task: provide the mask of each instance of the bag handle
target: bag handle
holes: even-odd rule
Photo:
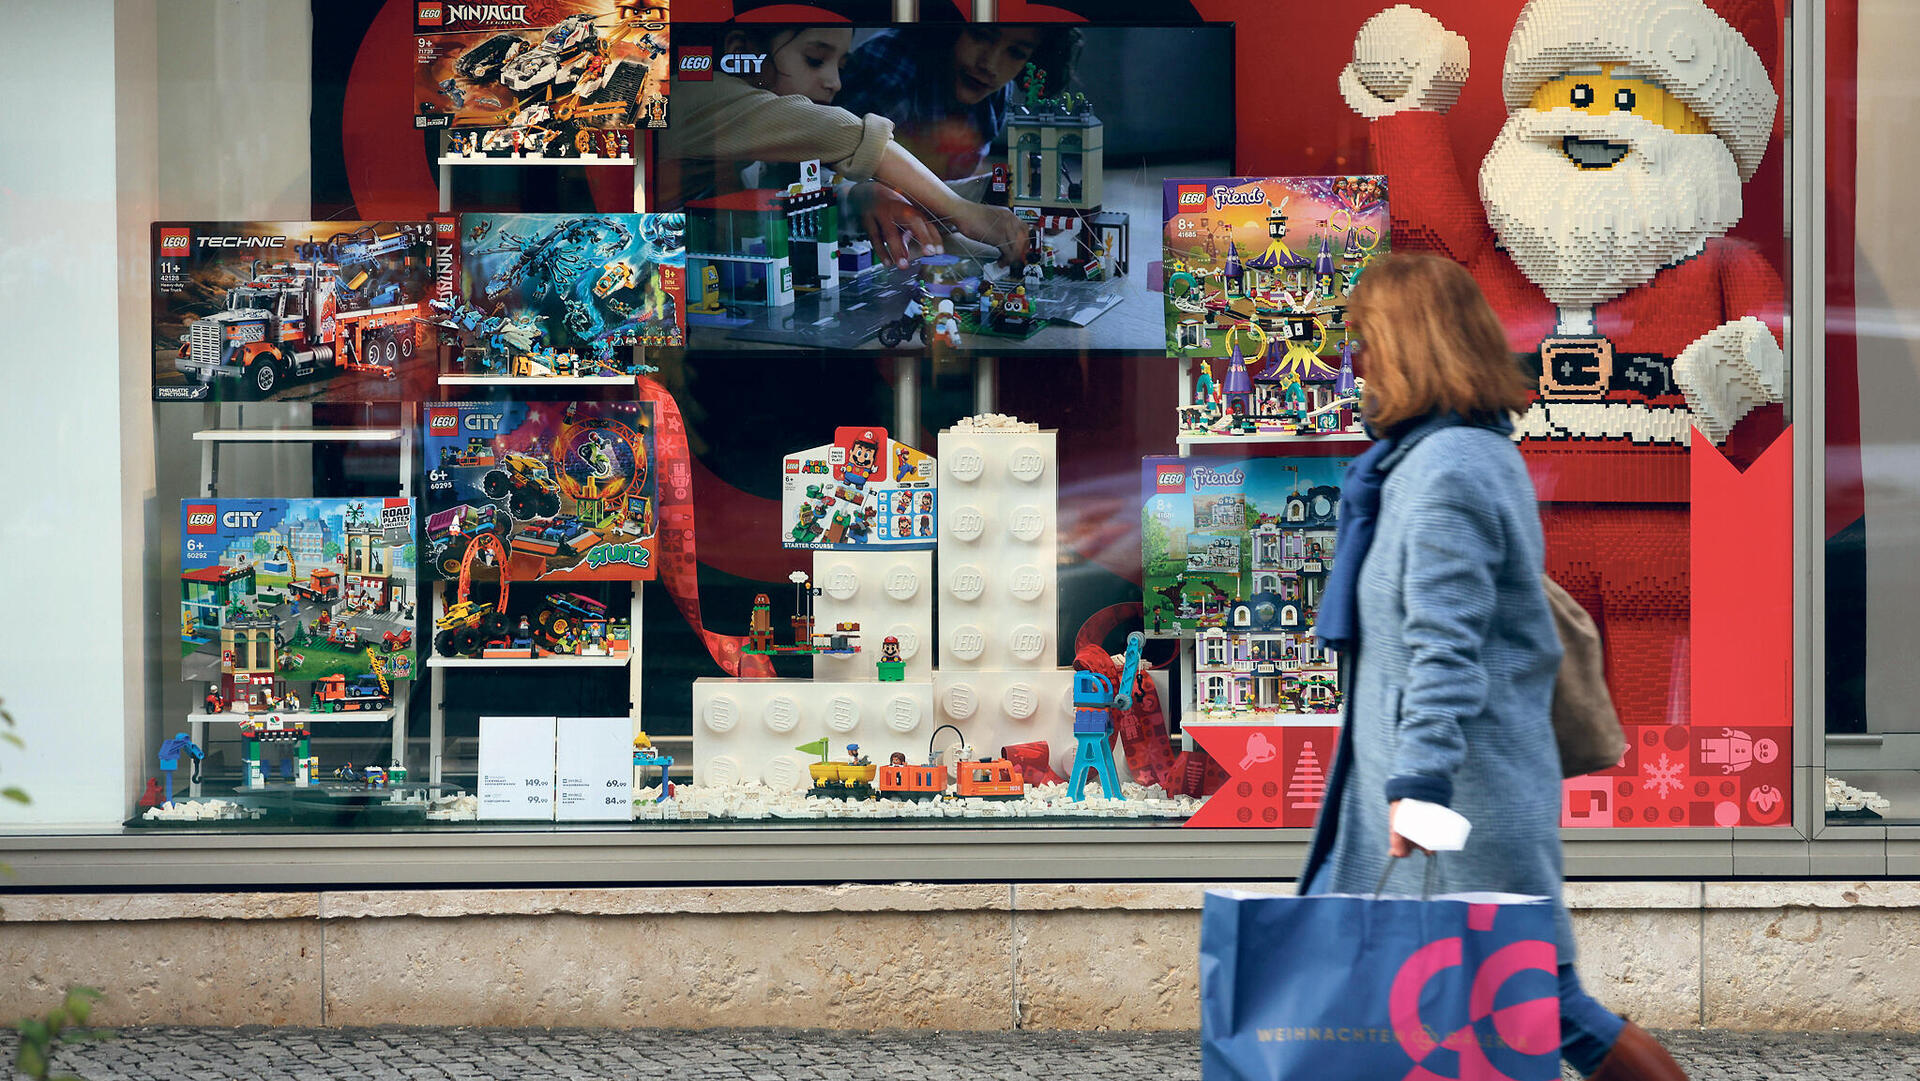
[[[1438,853],[1426,853],[1425,868],[1423,879],[1421,900],[1431,900],[1434,880],[1437,868]],[[1384,870],[1377,882],[1372,897],[1376,900],[1381,898],[1389,878],[1398,865],[1405,862],[1405,858],[1394,858],[1390,857]]]

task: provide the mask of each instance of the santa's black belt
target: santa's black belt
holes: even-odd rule
[[[1616,353],[1607,339],[1600,337],[1556,337],[1543,340],[1540,350],[1519,355],[1523,368],[1534,378],[1542,394],[1555,399],[1588,397],[1598,399],[1620,391],[1654,399],[1679,392],[1672,375],[1672,359],[1658,354]]]

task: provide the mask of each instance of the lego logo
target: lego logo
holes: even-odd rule
[[[186,520],[187,532],[191,534],[212,534],[216,532],[216,508],[210,505],[195,505],[188,508]]]
[[[1177,188],[1177,205],[1183,208],[1204,206],[1206,199],[1206,190],[1204,186],[1193,186],[1183,185]]]
[[[428,428],[429,434],[440,435],[458,433],[458,413],[453,410],[430,410],[428,420]]]
[[[1186,479],[1184,469],[1163,469],[1156,472],[1156,491],[1163,493],[1184,491]]]
[[[162,255],[184,255],[190,253],[191,241],[190,231],[185,229],[162,229],[160,235],[160,250]]]
[[[439,3],[422,3],[417,6],[416,21],[418,26],[443,26],[445,18],[444,6]]]
[[[678,72],[681,79],[688,81],[711,81],[713,72],[713,57],[711,48],[703,47],[687,47],[682,50],[679,60]]]

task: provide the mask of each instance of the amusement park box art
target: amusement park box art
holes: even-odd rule
[[[1143,460],[1143,598],[1149,634],[1170,637],[1193,634],[1211,627],[1302,634],[1312,625],[1325,579],[1333,564],[1341,482],[1348,458],[1299,456],[1247,458],[1148,457]]]
[[[404,498],[183,499],[180,506],[182,545],[180,631],[183,681],[205,683],[227,703],[244,701],[261,708],[297,709],[302,703],[287,697],[286,682],[312,681],[315,701],[333,702],[365,685],[368,698],[389,693],[388,683],[414,674],[415,538],[412,500]]]
[[[419,325],[444,282],[451,283],[451,248],[436,246],[434,222],[318,221],[248,222],[162,222],[153,224],[153,399],[157,401],[234,401],[367,402],[414,398],[431,383],[433,366],[421,356]]]
[[[499,572],[497,550],[507,553],[506,575],[510,582],[652,579],[656,572],[655,485],[651,402],[529,402],[427,403],[423,444],[427,482],[423,511],[426,574],[433,578],[457,580],[466,564],[474,577],[493,578]],[[476,546],[493,562],[467,558]]]
[[[669,53],[668,4],[630,0],[543,0],[514,4],[416,1],[414,24],[415,126],[447,131],[443,160],[589,161],[632,162],[638,139],[636,129],[666,127]]]
[[[685,283],[684,215],[617,213],[587,215],[482,213],[460,215],[458,222],[459,300],[436,308],[443,345],[450,330],[461,342],[453,360],[458,372],[471,375],[632,375],[648,369],[630,351],[637,346],[677,346],[682,343]]]
[[[887,430],[878,426],[838,427],[833,443],[785,455],[782,469],[783,545],[795,549],[932,549],[937,543],[937,464],[935,458],[889,437]]]
[[[1334,379],[1347,338],[1344,311],[1349,293],[1366,266],[1390,247],[1386,176],[1337,176],[1333,177],[1170,179],[1163,186],[1166,349],[1169,356],[1221,361],[1238,345],[1249,368],[1288,371],[1302,380]]]

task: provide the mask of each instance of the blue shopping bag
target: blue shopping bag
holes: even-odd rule
[[[1499,894],[1457,895],[1426,900],[1345,895],[1275,896],[1215,890],[1205,897],[1200,935],[1202,1081],[1558,1081],[1559,1008],[1553,908],[1545,899]]]

